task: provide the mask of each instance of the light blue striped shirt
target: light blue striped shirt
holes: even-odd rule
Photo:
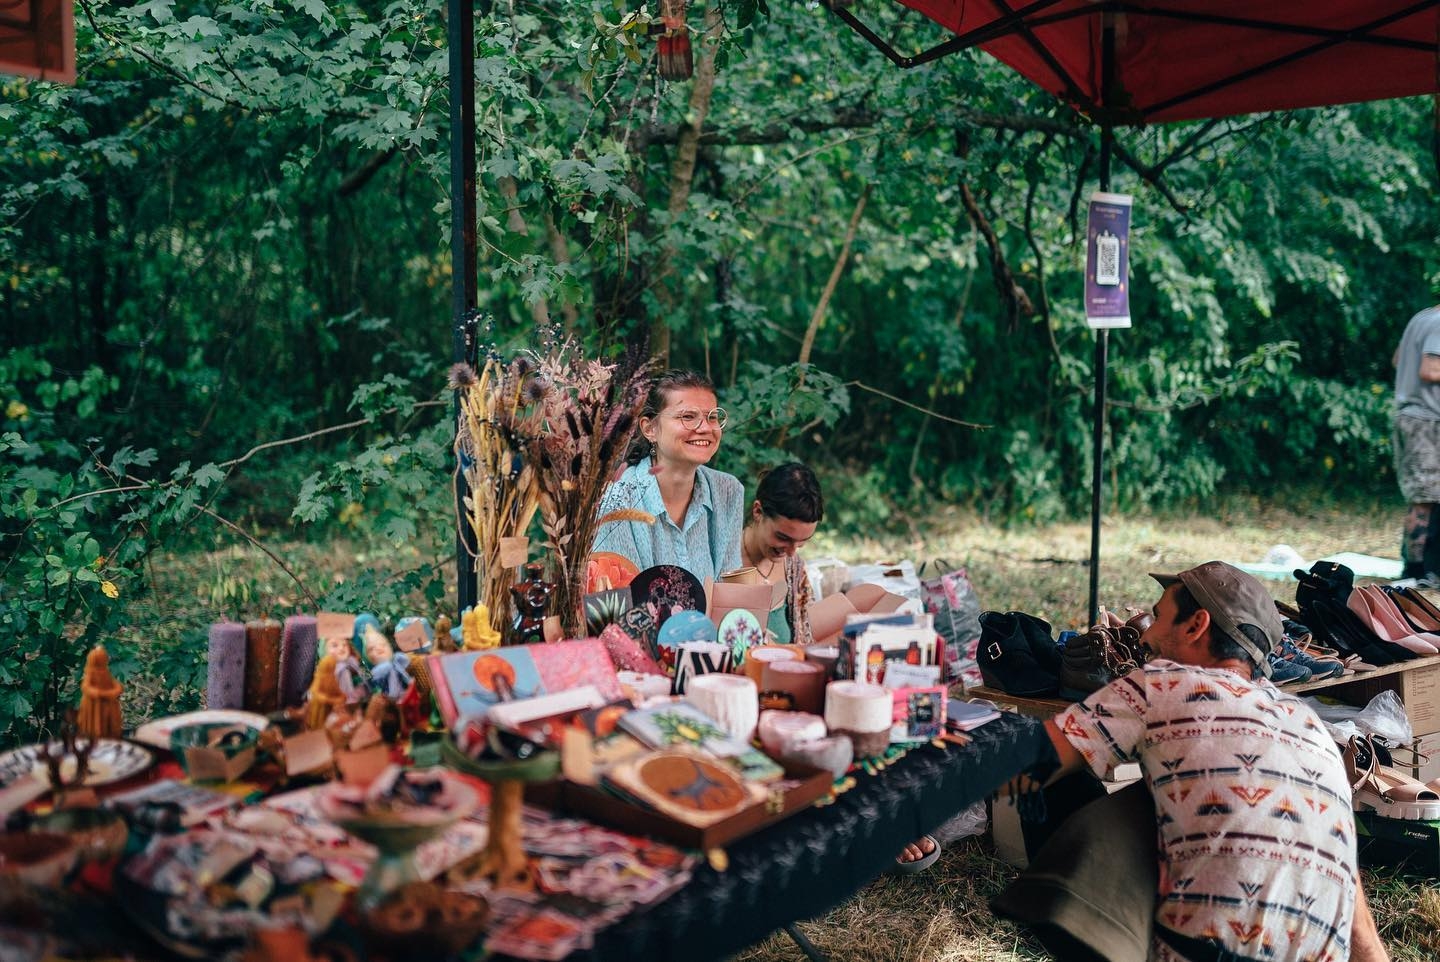
[[[655,524],[633,521],[611,522],[600,527],[592,550],[615,552],[633,561],[641,571],[658,564],[673,564],[686,569],[702,581],[741,566],[740,540],[743,525],[744,487],[734,476],[702,466],[698,467],[695,488],[682,525],[677,526],[667,513],[656,477],[650,473],[650,458],[630,467],[607,488],[600,511],[601,516],[617,509],[639,509],[656,517]]]

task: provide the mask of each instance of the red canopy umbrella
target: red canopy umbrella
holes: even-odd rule
[[[901,56],[848,10],[849,0],[825,0],[830,9],[900,67],[915,66],[964,49],[980,47],[1101,125],[1100,188],[1107,190],[1112,125],[1207,118],[1425,94],[1440,94],[1440,0],[1232,0],[1038,0],[1015,7],[1005,0],[896,0],[955,33],[952,38],[915,56]],[[1108,330],[1098,330],[1096,340],[1089,618],[1097,618],[1104,413]],[[1437,164],[1440,160],[1440,100],[1437,96]]]
[[[1437,91],[1437,38],[1440,34],[1440,0],[1274,0],[1259,5],[1251,0],[1041,0],[1013,7],[1004,0],[898,0],[957,35],[922,59],[977,45],[1054,95],[1102,123],[1139,123],[1193,119],[1391,98]],[[1107,97],[1104,81],[1104,36],[1107,25],[1114,34],[1114,82]]]

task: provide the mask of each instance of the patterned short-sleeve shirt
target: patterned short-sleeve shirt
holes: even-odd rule
[[[1215,941],[1242,957],[1270,962],[1344,962],[1348,957],[1357,878],[1354,826],[1347,778],[1336,746],[1308,705],[1264,681],[1250,681],[1231,671],[1156,660],[1109,685],[1055,718],[1061,733],[1101,777],[1121,762],[1138,761],[1155,801],[1160,872],[1156,922],[1188,937]],[[1175,960],[1181,957],[1156,940],[1151,959]]]

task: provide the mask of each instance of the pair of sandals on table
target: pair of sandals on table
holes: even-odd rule
[[[1440,779],[1425,784],[1387,764],[1390,760],[1388,749],[1369,734],[1352,736],[1341,753],[1352,788],[1355,810],[1372,810],[1382,817],[1426,821],[1440,819]],[[1417,753],[1417,759],[1425,757]]]

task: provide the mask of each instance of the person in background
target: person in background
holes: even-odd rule
[[[744,565],[754,567],[761,578],[772,585],[783,586],[783,593],[779,593],[766,626],[775,643],[808,645],[813,642],[808,614],[811,592],[805,566],[798,552],[812,537],[824,514],[824,504],[819,482],[811,469],[799,462],[789,462],[768,471],[761,476],[741,539],[741,557]]]
[[[743,518],[743,485],[731,475],[707,467],[719,449],[727,417],[708,378],[694,371],[667,370],[654,377],[641,416],[636,441],[626,459],[629,465],[607,489],[600,510],[601,516],[622,509],[638,510],[654,516],[653,524],[638,520],[615,521],[600,526],[592,550],[616,552],[632,561],[641,571],[658,564],[673,564],[689,571],[703,581],[740,566],[739,544]]]
[[[1086,768],[1102,778],[1121,762],[1138,762],[1154,811],[1154,827],[1094,815],[1104,798],[1063,823],[1031,865],[1047,861],[1051,847],[1066,846],[1060,873],[1023,874],[995,905],[1002,914],[1036,926],[1043,941],[1050,925],[1111,957],[1120,953],[1112,941],[1133,934],[1106,927],[1109,903],[1153,904],[1152,962],[1302,962],[1321,959],[1382,962],[1387,958],[1360,886],[1349,778],[1335,742],[1307,704],[1269,684],[1267,655],[1284,636],[1271,595],[1255,578],[1221,561],[1211,561],[1174,575],[1154,574],[1164,590],[1142,639],[1157,655],[1044,724],[1061,762],[1057,777]],[[1123,850],[1159,865],[1124,865],[1104,853]],[[1155,839],[1154,847],[1123,844],[1141,831]],[[1076,868],[1087,862],[1075,852],[1099,855],[1089,876]]]
[[[1402,493],[1409,505],[1402,535],[1402,579],[1437,579],[1440,575],[1440,501],[1440,305],[1419,312],[1409,320],[1393,359],[1395,370],[1395,405],[1393,425],[1393,444],[1397,477]]]

